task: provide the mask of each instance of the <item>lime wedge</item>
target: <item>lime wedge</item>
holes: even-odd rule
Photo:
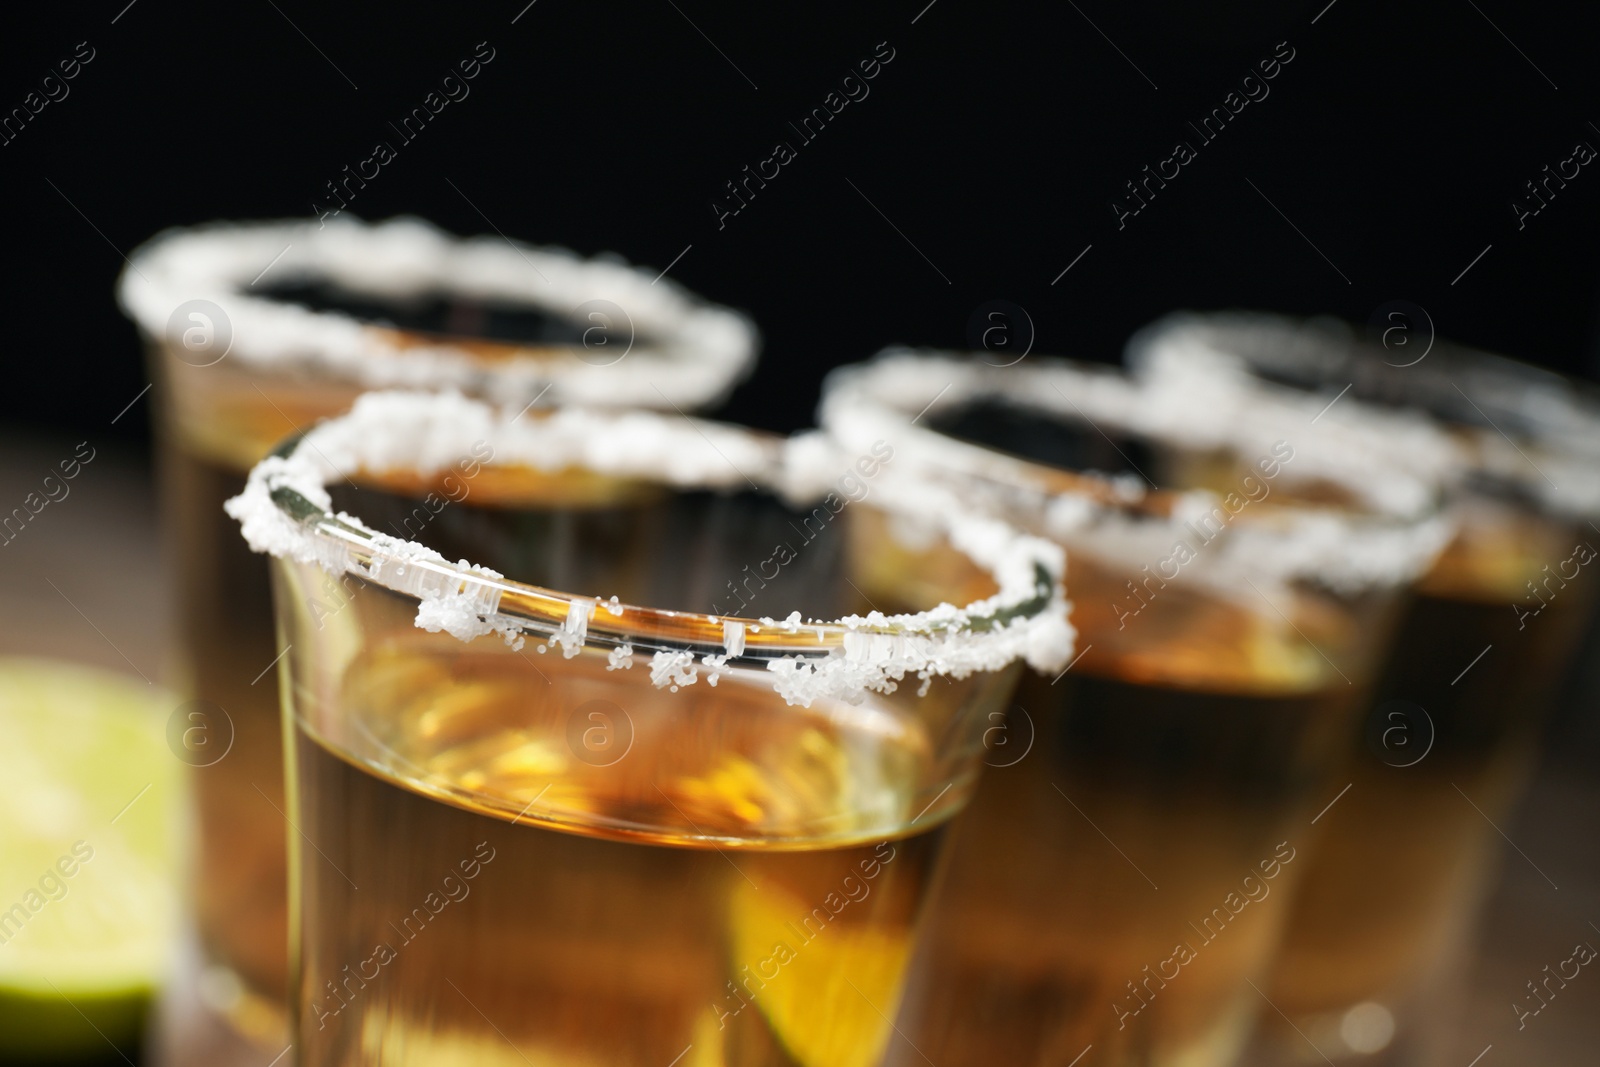
[[[0,827],[0,1057],[47,1057],[108,1053],[107,1042],[126,1047],[136,1041],[153,991],[166,968],[176,926],[182,765],[166,747],[165,719],[177,702],[141,682],[76,664],[38,659],[0,658]]]

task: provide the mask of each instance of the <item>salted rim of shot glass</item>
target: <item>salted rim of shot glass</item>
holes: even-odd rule
[[[342,214],[334,219],[214,223],[165,231],[135,250],[118,283],[118,301],[147,337],[175,347],[193,325],[184,310],[210,303],[226,319],[227,343],[208,359],[228,357],[262,372],[316,371],[368,388],[451,387],[493,399],[642,407],[708,407],[721,401],[754,365],[760,335],[748,317],[690,294],[661,273],[631,266],[613,254],[586,258],[560,248],[540,248],[500,236],[456,237],[415,216],[370,223]],[[507,341],[400,329],[270,296],[269,285],[318,282],[366,298],[404,298],[434,295],[466,297],[544,313],[582,325],[585,344]]]
[[[573,657],[585,645],[609,648],[617,658],[651,653],[650,678],[659,689],[685,684],[703,670],[712,680],[730,666],[764,667],[780,697],[801,707],[823,698],[857,702],[867,691],[892,692],[905,678],[962,677],[1001,669],[1020,658],[1039,671],[1059,670],[1071,657],[1074,636],[1062,587],[1065,558],[1061,547],[991,517],[969,514],[947,490],[908,478],[873,487],[873,507],[939,535],[991,576],[1000,591],[961,608],[947,603],[919,613],[802,620],[800,613],[755,619],[631,605],[521,583],[464,560],[452,562],[422,544],[374,531],[354,515],[332,513],[326,486],[342,479],[396,472],[440,473],[487,441],[495,452],[484,465],[551,473],[578,470],[681,489],[764,490],[794,505],[822,499],[829,460],[845,461],[819,434],[786,439],[731,425],[654,412],[564,408],[543,414],[523,413],[453,393],[365,393],[349,411],[290,439],[252,469],[244,492],[225,505],[253,550],[351,575],[418,600],[417,627],[468,641],[495,632],[516,648],[529,635]]]
[[[1310,451],[1297,409],[1263,402],[1245,419],[1187,420],[1122,371],[1036,356],[1024,364],[998,366],[981,359],[983,354],[890,348],[864,363],[837,368],[825,382],[818,420],[832,437],[847,449],[875,436],[897,441],[897,454],[929,481],[954,480],[956,492],[985,511],[1132,568],[1169,555],[1177,538],[1211,543],[1194,529],[1236,496],[1239,508],[1225,507],[1227,537],[1194,557],[1207,560],[1197,568],[1183,567],[1213,589],[1234,596],[1251,581],[1317,584],[1343,596],[1405,585],[1424,573],[1451,539],[1454,521],[1441,507],[1439,486],[1382,458],[1371,427],[1348,427]],[[927,417],[979,401],[1000,401],[1035,415],[1081,422],[1096,432],[1127,432],[1192,450],[1233,454],[1256,479],[1235,493],[1159,488],[1139,473],[1110,474],[1059,467],[954,437],[927,425]],[[1257,498],[1252,491],[1279,477],[1296,486],[1333,486],[1349,498],[1346,504],[1270,503],[1270,485]],[[1291,441],[1291,461],[1279,447]]]
[[[1232,407],[1252,404],[1269,395],[1277,402],[1318,409],[1346,390],[1351,391],[1328,410],[1328,421],[1336,426],[1351,418],[1386,426],[1395,459],[1456,489],[1478,489],[1525,498],[1558,515],[1584,519],[1600,515],[1600,391],[1558,373],[1492,353],[1425,337],[1414,340],[1417,352],[1391,351],[1361,338],[1350,324],[1330,316],[1301,319],[1266,312],[1173,313],[1139,330],[1128,343],[1125,360],[1136,376],[1156,390],[1172,394],[1202,391],[1217,404]],[[1413,426],[1425,422],[1444,445],[1443,451],[1416,448]]]

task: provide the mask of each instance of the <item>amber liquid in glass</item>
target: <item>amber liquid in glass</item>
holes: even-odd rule
[[[785,707],[761,672],[739,671],[671,693],[637,677],[647,666],[611,672],[605,654],[589,648],[573,659],[432,641],[418,634],[356,654],[335,693],[294,693],[292,782],[302,841],[295,849],[301,982],[295,1053],[300,1064],[783,1065],[870,1067],[888,1044],[907,960],[951,804],[912,824],[915,783],[925,780],[930,744],[918,727],[873,698],[855,706]]]
[[[283,1031],[287,982],[286,833],[277,674],[270,668],[277,654],[272,624],[269,574],[265,559],[251,553],[221,505],[244,486],[243,466],[202,452],[193,443],[167,435],[161,450],[165,510],[178,590],[178,690],[204,714],[205,746],[191,754],[197,836],[191,889],[205,966],[211,969],[205,984],[212,1007],[221,1009],[245,1035],[270,1043]]]
[[[889,1064],[970,1067],[999,1063],[1066,1067],[1089,1047],[1098,1065],[1228,1063],[1241,1046],[1261,1001],[1246,980],[1261,982],[1287,917],[1290,895],[1302,872],[1307,823],[1321,799],[1362,692],[1266,606],[1242,605],[1177,585],[1168,586],[1120,627],[1116,612],[1131,607],[1121,570],[1078,553],[1068,571],[1082,658],[1056,680],[1026,674],[1005,720],[992,716],[985,770],[970,806],[953,832],[948,870],[933,902],[902,1024],[909,1042],[892,1046]],[[1297,597],[1298,626],[1336,657],[1352,641],[1352,617],[1324,601]],[[940,557],[881,551],[870,594],[880,603],[911,574],[937,571]]]
[[[1600,582],[1584,566],[1572,580],[1546,580],[1542,565],[1567,559],[1583,536],[1562,524],[1527,514],[1481,513],[1426,579],[1402,620],[1366,726],[1351,746],[1348,795],[1322,820],[1271,985],[1273,1001],[1332,1053],[1339,1013],[1367,1000],[1398,1009],[1459,952],[1495,856],[1498,837],[1488,820],[1502,821],[1528,773],[1542,716],[1551,702],[1592,608]],[[1271,1018],[1275,1039],[1313,1054],[1304,1040]],[[1422,708],[1428,717],[1388,718],[1393,700]],[[1527,589],[1530,577],[1538,583],[1542,600]],[[1513,604],[1537,613],[1519,619]]]
[[[1025,679],[1004,722],[991,729],[986,769],[969,811],[953,833],[948,878],[935,898],[909,1004],[923,1006],[901,1024],[927,1059],[944,1067],[998,1063],[1064,1067],[1078,1061],[1120,1067],[1187,1067],[1234,1063],[1264,1003],[1251,982],[1263,988],[1295,894],[1307,876],[1311,820],[1338,789],[1331,781],[1370,689],[1374,655],[1393,620],[1392,590],[1340,598],[1302,583],[1279,584],[1266,573],[1161,580],[1156,556],[1141,561],[1069,536],[1067,582],[1081,657],[1059,679]],[[1262,483],[1256,457],[1184,450],[1171,443],[1037,414],[982,401],[934,423],[952,435],[1026,460],[1031,492],[1085,493],[1081,471],[1121,471],[1157,485],[1237,494],[1247,473]],[[1289,500],[1346,506],[1334,487],[1276,484],[1246,521]],[[885,566],[884,590],[920,571],[927,561],[908,558]],[[1209,536],[1175,531],[1209,569]],[[905,1067],[924,1061],[897,1046],[891,1063]]]
[[[953,844],[949,873],[930,920],[927,1000],[910,1038],[940,1066],[989,1063],[1066,1064],[1093,1043],[1100,1063],[1118,1064],[1222,1063],[1236,1051],[1258,1003],[1244,980],[1259,980],[1286,918],[1309,796],[1351,700],[1342,682],[1300,693],[1204,692],[1093,676],[1076,668],[1058,683],[1029,678],[1005,726],[1007,741],[990,755],[996,763],[1016,757],[1031,731],[1033,748],[1014,765],[988,768]]]

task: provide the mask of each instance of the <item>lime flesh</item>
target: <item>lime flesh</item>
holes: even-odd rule
[[[176,926],[179,805],[182,798],[182,765],[165,746],[165,719],[175,702],[144,682],[74,664],[38,659],[0,658],[0,827],[0,1058],[62,1058],[110,1053],[110,1045],[126,1048],[136,1043],[150,999],[166,967]]]

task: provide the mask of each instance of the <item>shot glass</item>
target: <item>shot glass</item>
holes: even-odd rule
[[[1598,538],[1590,521],[1600,514],[1600,403],[1560,376],[1495,356],[1412,336],[1406,348],[1365,340],[1343,322],[1240,314],[1171,317],[1148,328],[1129,346],[1130,359],[1151,388],[1217,411],[1277,401],[1326,411],[1326,421],[1385,419],[1397,460],[1444,475],[1458,531],[1405,610],[1363,720],[1346,739],[1348,792],[1321,823],[1268,992],[1283,1014],[1268,1015],[1251,1062],[1430,1063],[1448,1034],[1453,986],[1500,849],[1497,831],[1528,777],[1540,727],[1592,619],[1599,581],[1591,573]],[[1408,448],[1396,426],[1414,430],[1427,421],[1446,432],[1444,452]],[[1529,995],[1523,1010],[1538,1012],[1543,1002]]]
[[[164,515],[178,582],[175,688],[192,709],[182,759],[194,766],[198,843],[192,887],[201,961],[197,994],[235,1029],[274,1054],[283,1047],[287,963],[285,807],[276,679],[268,568],[244,548],[221,504],[242,490],[248,469],[286,436],[347,408],[361,390],[386,384],[451,387],[531,408],[571,402],[698,408],[718,402],[750,367],[755,333],[741,316],[698,300],[650,272],[493,238],[457,239],[413,218],[368,225],[342,217],[326,224],[258,223],[170,230],[136,252],[119,285],[120,303],[143,331],[156,390],[156,426]],[[395,518],[401,537],[432,513],[426,508]],[[175,1057],[214,1059],[214,1052],[178,1050]]]
[[[1226,1065],[1234,1061],[1263,1002],[1253,984],[1263,982],[1302,872],[1312,820],[1337,791],[1331,776],[1402,587],[1443,544],[1428,485],[1378,462],[1360,478],[1329,464],[1313,428],[1270,405],[1231,423],[1197,427],[1177,420],[1122,374],[1040,359],[1002,369],[956,354],[900,352],[833,373],[822,401],[822,424],[848,450],[877,435],[897,441],[897,468],[946,484],[978,514],[995,514],[1066,547],[1079,653],[1064,671],[1025,678],[1008,713],[990,722],[984,777],[951,845],[950,867],[915,974],[923,989],[899,1022],[920,1054],[898,1049],[893,1063],[1069,1065],[1088,1055],[1099,1065]],[[920,572],[927,562],[907,552],[899,566]]]
[[[962,511],[938,490],[883,478],[896,446],[883,440],[857,454],[674,416],[567,409],[535,418],[450,395],[371,394],[262,462],[230,509],[253,548],[273,554],[288,761],[294,984],[293,1054],[298,1064],[687,1064],[869,1067],[883,1056],[947,825],[972,793],[990,714],[1003,707],[1021,661],[1056,670],[1071,654],[1058,546]],[[965,607],[930,599],[918,613],[886,614],[865,601],[871,549],[846,533],[863,516],[885,516],[900,538],[961,553],[940,589],[979,596]],[[415,542],[376,531],[380,515],[406,512],[447,479],[472,480],[473,495],[442,510]],[[613,544],[619,524],[647,528],[642,557],[625,559]]]

